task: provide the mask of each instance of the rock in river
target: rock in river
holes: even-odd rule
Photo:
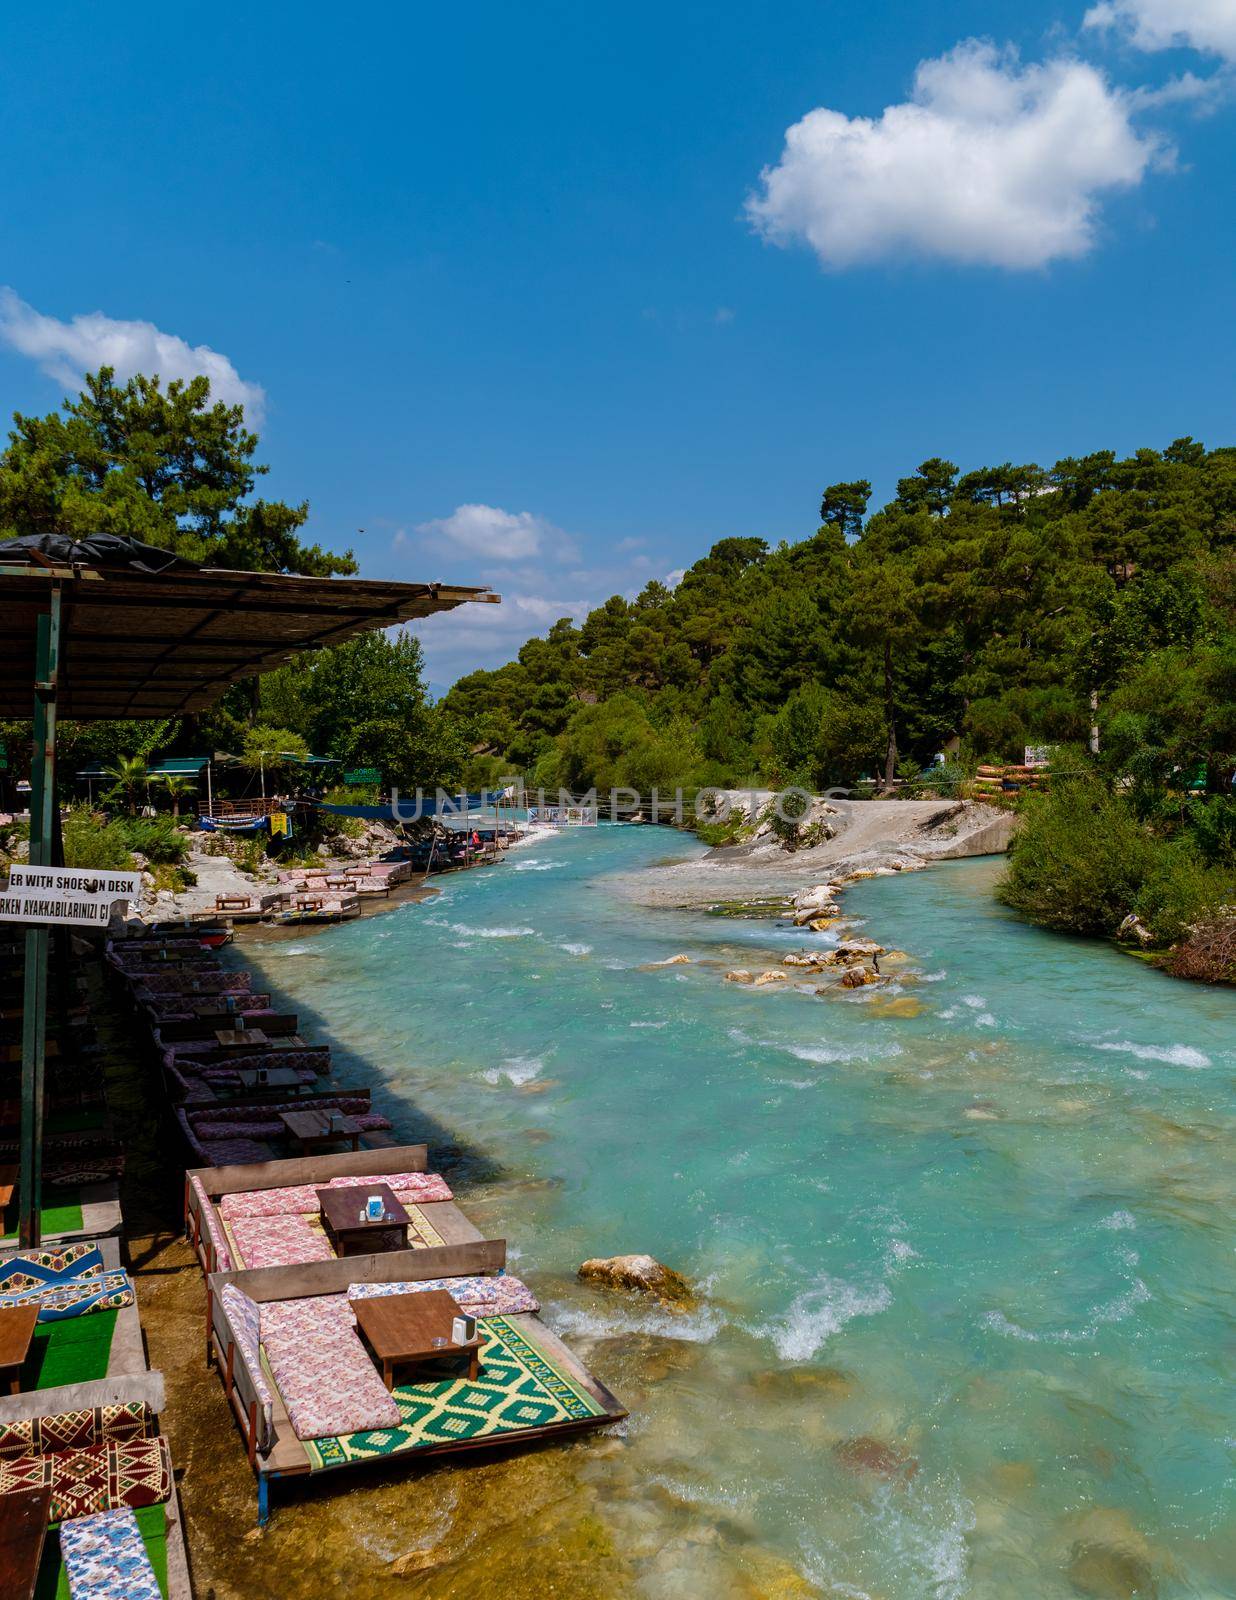
[[[684,1277],[647,1254],[630,1254],[604,1258],[595,1258],[585,1261],[577,1271],[580,1278],[603,1286],[627,1289],[651,1294],[670,1306],[685,1309],[694,1303],[695,1297],[690,1285]]]

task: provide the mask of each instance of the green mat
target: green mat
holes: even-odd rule
[[[135,1515],[148,1556],[155,1571],[163,1596],[168,1593],[167,1564],[166,1506],[161,1504],[137,1509]],[[61,1559],[57,1534],[54,1530],[48,1534],[33,1600],[71,1600],[66,1573]]]
[[[80,1203],[73,1203],[45,1206],[41,1212],[41,1228],[44,1238],[49,1234],[72,1231],[81,1231],[83,1226],[82,1209]],[[15,1239],[17,1235],[16,1225],[11,1231],[1,1236],[5,1240]]]
[[[479,1379],[456,1378],[397,1387],[392,1393],[403,1419],[399,1428],[367,1431],[303,1442],[313,1471],[450,1443],[458,1443],[606,1415],[603,1408],[576,1379],[551,1362],[542,1349],[523,1334],[507,1317],[489,1317],[480,1324],[483,1340]]]
[[[108,1309],[37,1326],[23,1373],[25,1387],[39,1390],[106,1377],[118,1310]]]

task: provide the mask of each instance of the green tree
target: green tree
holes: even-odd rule
[[[119,384],[111,367],[86,376],[84,392],[44,418],[15,414],[7,448],[0,457],[0,528],[13,533],[64,533],[78,537],[101,531],[124,535],[209,565],[324,576],[357,571],[351,551],[336,555],[300,542],[297,533],[308,517],[308,507],[250,498],[256,482],[268,469],[254,461],[259,439],[245,424],[243,406],[210,401],[210,382],[203,377],[161,385],[158,377],[137,376]]]
[[[118,799],[123,802],[131,816],[135,815],[148,783],[148,767],[144,757],[120,755],[103,769],[114,783],[106,793],[107,800]]]

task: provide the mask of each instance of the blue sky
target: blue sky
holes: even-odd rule
[[[356,548],[367,576],[494,582],[509,603],[436,619],[423,629],[434,683],[501,660],[556,617],[683,568],[723,535],[808,536],[826,482],[867,475],[882,494],[927,455],[946,454],[963,466],[1197,437],[1232,444],[1236,0],[1110,0],[1103,5],[827,0],[755,9],[730,4],[330,9],[309,1],[296,7],[255,4],[227,26],[219,11],[147,6],[62,5],[10,35],[0,70],[5,162],[0,172],[0,406],[50,410],[86,363],[174,372],[200,366],[260,407],[268,492],[312,502],[312,536]]]

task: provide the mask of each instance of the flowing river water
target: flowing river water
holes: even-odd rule
[[[932,1600],[1236,1595],[1236,1389],[1232,1382],[1236,1191],[1236,996],[1175,982],[1107,946],[1052,937],[1017,923],[990,895],[999,862],[961,862],[853,886],[844,909],[868,933],[913,958],[892,987],[817,995],[813,982],[751,989],[723,981],[728,968],[774,966],[786,952],[830,937],[697,911],[649,910],[623,893],[626,875],[700,848],[657,829],[603,827],[569,833],[512,853],[500,868],[448,877],[438,897],[309,937],[246,943],[241,953],[335,1050],[339,1078],[369,1084],[401,1136],[454,1147],[456,1193],[485,1234],[511,1240],[511,1267],[539,1291],[548,1320],[631,1408],[616,1438],[582,1440],[563,1451],[572,1483],[585,1483],[623,1592],[663,1600],[732,1595]],[[685,1273],[701,1290],[700,1308],[684,1316],[574,1281],[583,1258],[646,1250]],[[690,964],[651,966],[681,952]]]

